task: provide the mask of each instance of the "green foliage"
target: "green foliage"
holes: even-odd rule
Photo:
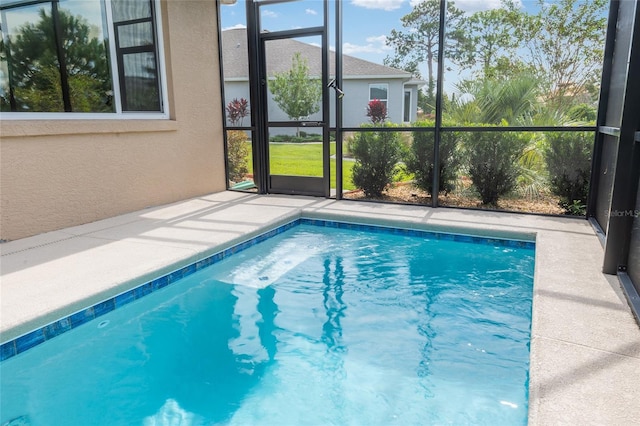
[[[517,188],[519,193],[523,196],[530,199],[538,198],[542,192],[546,192],[548,186],[548,182],[543,150],[544,137],[539,133],[525,133],[519,137],[528,139],[529,143],[525,147],[522,155],[519,160],[520,169],[520,173],[517,180]]]
[[[588,1],[572,0],[560,0],[552,2],[537,0],[538,13],[534,14],[513,11],[516,34],[528,49],[531,61],[541,82],[545,83],[548,102],[556,108],[563,109],[572,104],[574,98],[587,91],[590,85],[597,83],[601,71],[605,36],[607,0],[592,0]]]
[[[460,64],[465,68],[476,69],[479,76],[485,78],[496,78],[501,72],[500,65],[507,63],[511,65],[512,59],[518,46],[518,42],[515,36],[515,30],[510,23],[510,10],[503,8],[474,12],[463,24],[467,36],[460,54],[463,59]]]
[[[17,107],[17,111],[56,112],[63,112],[64,108],[59,69],[54,65],[48,65],[40,68],[37,79],[36,79],[22,87],[17,87],[14,91]]]
[[[228,180],[235,182],[239,182],[245,179],[245,175],[249,172],[247,159],[250,151],[250,146],[247,140],[247,135],[242,131],[237,130],[227,131],[227,152],[228,174]]]
[[[503,7],[466,14],[455,7],[453,1],[447,2],[447,33],[445,58],[461,70],[470,69],[481,82],[501,82],[528,79],[535,82],[535,100],[544,100],[533,112],[543,112],[544,108],[557,111],[560,116],[567,115],[568,109],[576,103],[593,103],[597,97],[599,76],[601,70],[606,23],[607,0],[560,0],[554,1],[536,0],[535,13],[519,6],[521,2],[513,0],[501,0]],[[384,60],[385,65],[401,68],[420,78],[420,66],[426,65],[427,74],[424,99],[419,99],[419,104],[427,114],[432,113],[435,96],[435,80],[434,65],[437,61],[438,51],[439,0],[426,0],[415,5],[411,12],[402,18],[403,30],[392,30],[387,37],[387,46],[394,48],[394,54]],[[505,118],[511,123],[517,123],[516,114],[494,117],[487,121],[477,116],[469,118],[474,106],[464,105],[466,121],[493,123]],[[475,105],[476,110],[483,111],[486,105]],[[572,114],[568,114],[568,119],[579,120]],[[535,121],[535,117],[529,117],[528,121]],[[495,104],[497,110],[503,106]],[[521,54],[524,48],[528,54]],[[556,115],[552,112],[545,115]]]
[[[497,205],[498,200],[515,189],[520,171],[520,165],[519,160],[529,141],[525,134],[518,135],[510,132],[481,132],[469,133],[465,135],[465,156],[469,175],[484,205]]]
[[[38,22],[24,24],[10,40],[11,58],[10,64],[17,111],[38,111],[47,112],[64,111],[62,92],[52,16],[41,9]],[[65,58],[65,66],[68,77],[70,101],[74,112],[113,112],[111,101],[112,86],[105,44],[93,35],[98,30],[87,23],[86,19],[74,16],[67,10],[59,9],[60,29]]]
[[[414,131],[412,144],[404,157],[405,166],[407,171],[413,174],[416,186],[433,195],[434,151],[434,132]],[[443,192],[445,195],[454,190],[458,171],[461,162],[459,153],[457,149],[460,136],[458,132],[442,132],[439,147],[440,158],[439,175],[439,192]],[[434,121],[425,121],[412,124],[417,127],[434,127]],[[446,126],[452,123],[442,123]]]
[[[458,85],[458,89],[463,99],[469,99],[462,101],[458,100],[452,105],[449,115],[457,123],[469,123],[476,122],[490,124],[498,124],[505,120],[510,123],[516,123],[524,121],[537,110],[538,86],[537,80],[529,75],[521,75],[510,79],[502,80],[486,78],[481,80],[465,80]]]
[[[433,114],[435,111],[435,88],[431,88],[426,91],[422,90],[418,90],[418,95],[417,104],[420,109],[421,107],[423,114]],[[443,93],[444,97],[446,100],[446,93]]]
[[[362,189],[367,197],[380,197],[386,186],[392,183],[397,172],[397,165],[401,157],[401,143],[399,134],[395,132],[383,132],[361,131],[354,136],[350,143],[349,149],[355,159],[352,178],[354,185],[358,188]]]
[[[315,113],[320,110],[320,101],[322,93],[322,87],[319,79],[313,79],[309,77],[309,67],[306,59],[302,57],[300,53],[297,52],[293,54],[291,70],[284,72],[275,74],[274,79],[269,82],[269,88],[273,96],[273,100],[287,115],[292,120],[298,121]]]
[[[427,99],[435,99],[435,80],[434,65],[437,61],[438,53],[440,0],[426,0],[416,4],[410,13],[401,18],[402,25],[406,30],[402,31],[392,30],[386,41],[387,45],[394,49],[394,55],[386,58],[384,64],[393,67],[403,69],[411,73],[416,77],[421,78],[418,65],[426,63],[427,67]],[[445,40],[445,56],[454,63],[458,63],[460,58],[460,47],[464,42],[465,35],[462,25],[464,17],[464,12],[454,6],[454,2],[450,1],[447,5],[447,36]],[[429,113],[432,111],[425,108],[425,112]]]
[[[545,151],[545,157],[550,179],[551,188],[554,194],[560,197],[560,205],[568,211],[574,213],[577,205],[586,205],[589,187],[593,141],[593,135],[588,132],[556,132],[547,134],[547,145]]]
[[[578,200],[574,200],[572,203],[568,204],[561,203],[561,206],[564,208],[567,215],[580,216],[586,216],[586,205]]]
[[[571,120],[582,122],[595,124],[596,117],[597,113],[596,107],[585,103],[581,103],[573,106],[568,110],[567,115]]]

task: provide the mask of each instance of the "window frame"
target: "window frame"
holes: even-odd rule
[[[374,100],[377,100],[383,103],[387,109],[387,111],[389,110],[389,106],[388,102],[389,98],[389,83],[369,83],[369,94],[368,92],[369,102],[370,102]],[[386,93],[386,97],[385,99],[379,98],[375,98],[371,96],[371,91],[374,86],[377,86],[377,88],[382,89],[383,86]]]
[[[151,0],[152,17],[151,21],[154,31],[154,37],[156,53],[158,86],[160,91],[160,104],[162,111],[153,112],[147,111],[122,111],[122,104],[121,85],[119,68],[120,64],[117,50],[111,0],[95,0],[104,4],[104,11],[107,24],[107,32],[109,39],[108,59],[110,66],[115,106],[115,112],[16,112],[8,111],[0,113],[0,120],[131,120],[147,120],[170,119],[170,106],[168,96],[168,90],[161,6],[161,0]],[[16,0],[4,2],[2,11],[40,3],[58,3],[58,0]]]
[[[413,97],[413,91],[411,88],[403,87],[403,108],[402,115],[404,123],[411,123],[411,112]],[[408,102],[408,106],[407,103],[407,94],[409,95]],[[408,118],[408,120],[405,119]]]

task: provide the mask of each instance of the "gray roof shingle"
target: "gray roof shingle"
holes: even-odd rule
[[[320,47],[292,39],[279,39],[267,41],[267,70],[269,75],[288,71],[291,67],[291,59],[294,52],[300,52],[301,56],[307,60],[311,76],[319,76],[321,64]],[[223,63],[225,80],[248,80],[247,37],[245,28],[224,30],[222,33]],[[343,75],[345,79],[368,78],[397,78],[409,81],[413,78],[410,72],[382,65],[343,54]],[[335,68],[335,52],[330,52],[330,71]]]

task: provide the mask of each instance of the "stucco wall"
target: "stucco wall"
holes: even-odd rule
[[[0,125],[0,239],[11,240],[97,220],[150,206],[166,203],[225,189],[224,160],[217,38],[216,1],[171,0],[162,4],[163,26],[171,120],[76,120],[18,121],[3,119]]]

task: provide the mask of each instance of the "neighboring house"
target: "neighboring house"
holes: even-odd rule
[[[379,99],[387,104],[388,120],[395,123],[411,122],[416,120],[418,89],[426,83],[414,78],[409,72],[381,65],[343,54],[343,113],[343,127],[355,127],[370,121],[366,115],[366,107],[370,100]],[[223,62],[225,98],[227,103],[235,98],[244,98],[249,100],[249,76],[246,28],[226,30],[222,32]],[[291,68],[293,54],[299,52],[307,61],[311,77],[320,79],[321,57],[321,47],[291,39],[269,41],[267,49],[267,72],[269,76],[287,71]],[[289,120],[286,115],[270,98],[268,112],[270,121]],[[331,126],[335,126],[334,101],[335,91],[331,90]],[[334,75],[335,65],[335,53],[331,52],[329,66],[331,79]],[[308,118],[313,121],[320,119],[320,113]]]

